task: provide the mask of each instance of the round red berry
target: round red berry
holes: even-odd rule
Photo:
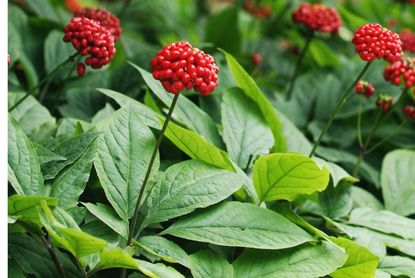
[[[261,61],[261,55],[257,53],[253,54],[251,58],[254,65],[259,65]]]
[[[415,106],[412,106],[408,105],[403,107],[403,111],[405,115],[408,119],[413,119],[411,120],[415,119]]]
[[[159,80],[164,88],[169,92],[174,94],[178,94],[184,89],[188,90],[193,89],[203,95],[209,95],[218,85],[218,76],[219,70],[212,56],[196,48],[194,48],[187,42],[178,42],[169,44],[159,51],[156,56],[151,59],[151,65],[153,76],[156,80]]]
[[[301,3],[298,8],[293,11],[292,16],[293,21],[298,24],[302,24],[311,30],[321,32],[325,32],[330,33],[337,34],[341,25],[341,21],[340,17],[338,13],[334,8],[321,4]]]
[[[364,88],[364,81],[361,80],[357,82],[355,86],[355,91],[356,93],[361,94],[363,92]]]
[[[402,48],[403,48],[404,51],[413,52],[415,52],[415,32],[412,32],[410,29],[406,28],[407,29],[403,29],[400,33],[400,38],[403,44]]]
[[[378,59],[383,58],[391,63],[401,58],[403,54],[402,49],[402,43],[400,39],[399,40],[399,35],[383,27],[379,24],[367,24],[360,27],[354,34],[352,41],[355,45],[355,49],[363,60],[369,62],[373,61],[374,59]]]
[[[384,72],[384,76],[385,80],[393,84],[399,86],[402,82],[407,89],[415,85],[415,59],[413,58],[405,57],[393,63],[385,68]]]
[[[109,63],[113,58],[116,52],[114,44],[114,39],[108,29],[100,25],[99,22],[83,17],[74,17],[68,25],[64,29],[65,34],[63,40],[66,42],[71,42],[73,46],[82,56],[86,56],[85,63],[87,65],[94,69],[100,68]]]
[[[83,63],[78,63],[77,68],[78,77],[79,76],[81,77],[84,76],[86,69],[85,64]]]
[[[114,38],[114,41],[117,41],[121,34],[121,30],[120,21],[117,17],[105,9],[85,8],[83,9],[77,10],[74,14],[75,17],[85,17],[99,22],[101,26],[102,26],[108,29]]]
[[[369,98],[375,93],[375,89],[370,83],[366,81],[361,80],[357,82],[355,86],[355,92],[358,94],[363,94],[368,98]]]

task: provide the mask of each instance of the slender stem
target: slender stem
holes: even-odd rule
[[[64,278],[66,277],[61,264],[60,264],[54,249],[49,242],[44,236],[41,236],[40,239],[42,244],[47,250],[60,276],[60,277]]]
[[[368,146],[372,139],[375,133],[379,127],[382,121],[382,117],[383,113],[381,112],[384,112],[380,109],[377,116],[374,124],[370,132],[369,133],[365,143],[363,147],[365,152],[367,147]]]
[[[85,270],[82,266],[78,258],[75,257],[75,261],[78,268],[81,271],[82,277],[87,278],[88,276],[87,272]]]
[[[348,98],[353,93],[352,90],[353,90],[355,85],[363,76],[369,68],[372,62],[368,62],[370,63],[367,63],[358,76],[348,89],[345,92],[339,101],[335,109],[331,115],[327,124],[320,134],[317,140],[314,144],[312,149],[309,155],[309,158],[313,156],[322,139],[327,132],[331,126],[333,122],[336,115],[340,110],[345,103]]]
[[[249,170],[251,161],[252,161],[254,157],[251,153],[251,155],[249,155],[248,161],[244,169],[245,174],[248,170]]]
[[[361,147],[363,146],[362,134],[361,129],[362,108],[362,98],[360,101],[358,114],[357,121],[357,136],[360,148]]]
[[[304,59],[306,53],[314,36],[314,31],[309,31],[306,38],[305,44],[302,50],[295,66],[294,71],[290,79],[289,85],[288,89],[286,93],[286,100],[290,100],[292,95],[292,92],[294,88],[296,79],[297,79],[301,65]]]
[[[352,174],[355,178],[357,174],[364,159],[365,153],[364,147],[361,147],[359,151],[359,154],[358,159],[354,168]]]
[[[60,64],[54,69],[49,73],[47,74],[45,78],[41,80],[38,84],[31,89],[18,101],[10,108],[8,112],[11,112],[17,107],[27,98],[31,95],[34,96],[35,91],[46,82],[55,74],[69,62],[73,60],[79,53],[75,53],[67,58],[65,61]]]
[[[390,139],[392,137],[405,125],[407,121],[404,121],[399,125],[391,132],[390,132],[388,136],[384,137],[382,140],[377,143],[372,147],[366,151],[366,154],[368,154],[370,153],[379,147],[384,143]]]
[[[156,155],[163,139],[165,131],[171,118],[174,109],[180,94],[176,94],[174,97],[162,128],[153,151],[142,186],[139,193],[131,225],[127,242],[127,245],[130,245],[136,228],[139,211],[141,203],[145,190],[147,184],[149,180],[154,161],[155,161]]]

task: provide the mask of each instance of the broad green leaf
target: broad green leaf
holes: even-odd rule
[[[99,139],[97,160],[94,161],[99,179],[107,197],[113,207],[120,217],[124,220],[129,219],[133,215],[137,200],[152,153],[155,146],[155,139],[150,129],[141,121],[140,112],[132,106],[126,106],[97,124],[97,128],[102,134]],[[158,169],[159,163],[159,159],[157,155],[154,165],[153,172]]]
[[[313,157],[313,159],[320,167],[324,167],[325,165],[329,171],[333,182],[333,186],[335,187],[342,181],[344,181],[350,183],[354,183],[360,181],[349,174],[342,168],[338,165],[332,162],[327,161],[317,157]]]
[[[321,192],[327,187],[329,180],[329,171],[324,166],[321,170],[311,159],[304,155],[292,153],[279,153],[262,156],[255,162],[253,175],[254,185],[259,197],[260,201],[286,200],[291,201],[295,199],[300,195],[313,193],[317,191]]]
[[[337,246],[331,243],[324,242],[317,245],[304,245],[290,249],[273,251],[269,250],[260,250],[246,249],[236,260],[233,264],[235,273],[235,277],[242,278],[270,278],[274,277],[283,278],[308,278],[323,277],[330,274],[345,263],[348,255]]]
[[[415,277],[415,262],[414,260],[407,257],[397,256],[385,256],[387,257],[383,258],[379,266],[380,269],[394,276],[400,277],[403,276],[411,277]]]
[[[167,230],[163,231],[162,234],[168,234],[185,239],[210,243],[217,245],[245,247],[261,249],[281,249],[295,246],[314,239],[300,228],[277,213],[270,210],[247,203],[231,202],[224,202],[215,206],[200,210],[181,218],[170,226]]]
[[[359,187],[355,186],[354,185],[351,189],[352,197],[354,205],[354,206],[359,207],[368,207],[376,211],[379,211],[384,209],[384,208],[381,202],[374,196],[369,192]]]
[[[119,234],[125,239],[129,238],[128,237],[129,229],[128,222],[121,219],[112,208],[104,204],[97,203],[97,205],[90,203],[82,203],[88,210],[91,213],[103,222],[113,230]]]
[[[39,0],[35,2],[28,1],[30,2],[26,4],[30,7],[30,8],[38,17],[50,20],[50,21],[59,22],[60,17],[59,16],[53,6],[52,6],[50,1],[46,0]]]
[[[222,109],[223,138],[230,156],[235,161],[239,167],[243,169],[247,168],[251,156],[254,158],[260,155],[268,153],[274,144],[273,134],[265,122],[256,103],[249,98],[238,88],[234,88],[225,91],[223,96]]]
[[[56,161],[62,161],[66,160],[66,158],[53,152],[46,148],[41,145],[37,144],[38,143],[33,143],[33,145],[35,148],[36,152],[38,156],[39,162],[41,165],[41,166],[49,162]]]
[[[261,111],[264,118],[268,125],[271,129],[274,137],[274,151],[280,152],[285,151],[286,147],[285,143],[285,139],[282,132],[282,126],[277,114],[272,105],[261,91],[260,89],[253,79],[243,68],[237,61],[233,56],[225,51],[222,51],[225,55],[229,68],[237,84],[245,93],[249,98],[256,102],[258,106]]]
[[[372,253],[378,257],[382,258],[386,256],[387,249],[386,251],[386,246],[383,240],[378,237],[374,234],[370,233],[364,233],[362,232],[357,235],[353,240],[357,243],[363,246],[369,250]]]
[[[83,192],[90,175],[92,163],[95,158],[98,147],[97,136],[98,138],[98,133],[86,133],[85,136],[87,136],[91,139],[89,144],[84,146],[78,157],[73,162],[73,163],[65,167],[52,182],[51,196],[57,197],[59,206],[65,209],[71,208],[77,205],[79,197]]]
[[[379,269],[377,269],[375,274],[375,278],[391,278],[391,275],[390,274]]]
[[[335,278],[351,278],[370,277],[374,277],[378,263],[379,263],[379,258],[371,253],[371,252],[362,246],[352,241],[345,238],[337,237],[339,238],[331,237],[331,240],[338,245],[344,248],[348,256],[347,260],[344,265],[343,265],[334,272],[329,275]]]
[[[289,120],[287,116],[280,112],[276,111],[279,118],[282,124],[282,130],[286,143],[286,151],[300,153],[308,155],[312,149],[312,145],[301,131],[297,128],[293,122]]]
[[[140,117],[141,121],[150,127],[158,129],[162,129],[162,123],[158,119],[158,114],[150,108],[143,104],[125,95],[115,91],[106,89],[100,88],[98,91],[111,98],[115,100],[121,107],[125,107],[131,105],[134,110],[139,111],[136,117]]]
[[[19,124],[22,129],[26,134],[30,135],[34,129],[38,128],[44,124],[55,124],[56,121],[54,117],[52,117],[49,111],[36,100],[33,96],[29,96],[18,106],[10,113]],[[21,98],[25,96],[25,93],[8,93],[8,104],[9,108],[18,102]]]
[[[218,277],[234,277],[234,273],[232,265],[223,257],[209,250],[204,250],[190,255],[190,260],[191,264],[190,267],[193,278]]]
[[[310,49],[310,53],[313,58],[317,64],[321,67],[334,67],[339,66],[340,62],[338,58],[338,54],[329,48],[326,43],[323,42],[319,40],[314,40],[311,42]]]
[[[383,233],[394,234],[407,239],[415,239],[415,220],[410,219],[385,210],[381,211],[375,211],[370,208],[357,208],[352,211],[349,219],[349,223],[362,226],[383,232]]]
[[[166,130],[165,135],[168,139],[174,143],[177,147],[189,156],[194,159],[200,160],[212,165],[234,172],[236,171],[227,153],[219,149],[207,141],[202,137],[198,134],[193,131],[184,128],[177,125],[172,122],[170,122]]]
[[[203,137],[209,142],[218,147],[222,147],[223,144],[216,126],[211,117],[183,95],[181,95],[178,100],[172,117],[178,121],[178,122],[183,124]],[[153,78],[152,74],[134,64],[130,63],[141,75],[144,80],[153,93],[167,106],[170,107],[174,96],[170,93],[166,92],[159,81]]]
[[[17,262],[13,259],[8,259],[8,263],[7,267],[8,271],[7,277],[20,278],[26,278],[26,276]]]
[[[328,187],[322,192],[318,194],[319,204],[321,208],[324,215],[332,219],[339,218],[347,216],[353,207],[353,203],[351,198],[351,194],[350,183],[346,182],[342,182],[334,188],[331,182]]]
[[[76,53],[76,51],[70,43],[66,43],[62,40],[63,36],[61,31],[56,30],[52,30],[45,39],[44,48],[45,68],[48,73],[52,72],[55,68],[61,64],[66,60],[72,55]],[[69,71],[72,67],[71,63],[67,67]],[[62,77],[66,76],[68,72],[64,71],[65,75],[62,74]]]
[[[52,260],[47,250],[34,239],[24,234],[8,234],[8,249],[13,251],[8,253],[8,256],[16,260],[24,272],[29,273],[44,278],[53,278],[60,277]],[[70,258],[62,253],[55,249],[58,259],[64,270],[66,277],[79,277],[79,271],[72,262]]]
[[[381,175],[381,186],[386,209],[404,216],[415,213],[415,173],[413,170],[413,165],[415,165],[415,151],[405,150],[395,150],[386,155],[383,161]]]
[[[45,189],[43,177],[40,166],[39,160],[35,149],[32,143],[21,128],[15,119],[9,114],[8,129],[8,178],[16,193],[23,195],[41,195],[45,194]]]
[[[151,278],[184,278],[184,276],[178,272],[178,271],[171,267],[160,263],[153,264],[146,261],[141,260],[137,260],[138,264],[139,270],[146,275]]]
[[[147,252],[154,256],[158,257],[167,262],[172,263],[178,263],[184,266],[189,267],[190,263],[189,262],[189,257],[186,253],[180,246],[173,242],[160,236],[145,236],[141,237],[133,243],[142,248]]]
[[[189,160],[173,165],[167,169],[159,182],[154,185],[147,200],[148,210],[147,216],[145,220],[145,224],[149,224],[161,222],[189,213],[198,208],[203,208],[219,202],[227,198],[240,188],[244,184],[244,179],[240,175],[227,171],[197,160]]]
[[[106,248],[99,254],[100,258],[99,262],[94,269],[122,268],[134,269],[138,269],[138,264],[136,260],[127,252],[124,250],[120,248]]]
[[[106,103],[104,107],[95,114],[94,116],[91,120],[92,123],[96,123],[108,116],[112,114],[115,111],[113,107],[108,103]]]
[[[33,196],[17,195],[13,195],[8,198],[8,214],[18,217],[20,222],[22,220],[31,221],[37,224],[40,224],[38,213],[38,207],[42,201],[46,201],[47,205],[53,207],[57,205],[57,200],[54,198],[42,196]]]

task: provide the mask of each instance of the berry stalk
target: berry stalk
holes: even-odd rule
[[[314,32],[313,31],[309,31],[307,36],[306,39],[305,44],[303,48],[295,66],[295,68],[291,78],[290,77],[290,81],[288,89],[286,93],[286,100],[290,100],[292,95],[292,92],[294,88],[296,79],[297,79],[301,65],[304,59],[306,53],[314,36]]]
[[[351,85],[348,90],[347,89],[338,103],[334,111],[331,115],[327,124],[323,130],[320,134],[317,140],[314,144],[312,149],[309,155],[310,158],[314,155],[317,148],[321,142],[322,139],[327,132],[331,126],[333,122],[336,115],[340,110],[352,94],[354,93],[353,90],[358,81],[362,78],[369,68],[372,62],[368,62],[370,63],[367,63],[358,76],[355,80]]]

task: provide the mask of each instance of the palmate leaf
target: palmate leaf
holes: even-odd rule
[[[204,250],[190,255],[190,260],[191,264],[190,267],[192,274],[194,278],[215,277],[234,277],[234,273],[232,265],[223,257],[209,250]]]
[[[270,210],[246,203],[232,202],[224,202],[219,204],[205,209],[199,210],[187,216],[181,218],[161,233],[191,240],[210,243],[218,245],[245,247],[261,249],[279,249],[291,247],[310,241],[314,241],[313,237],[277,213]]]

